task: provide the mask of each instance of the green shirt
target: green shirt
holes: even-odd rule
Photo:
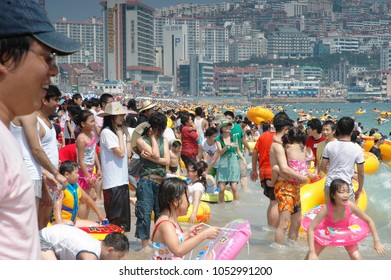
[[[242,139],[244,136],[243,130],[242,129],[240,125],[236,123],[233,123],[233,126],[231,130],[233,141],[234,142],[238,141],[237,142],[240,150],[243,154],[243,148]]]

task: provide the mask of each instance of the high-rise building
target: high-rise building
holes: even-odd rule
[[[101,20],[94,17],[92,17],[88,20],[84,21],[69,21],[66,17],[62,17],[58,20],[53,22],[55,29],[59,32],[81,43],[83,49],[69,56],[60,56],[56,59],[58,63],[80,63],[87,64],[94,62],[103,63],[103,25]]]
[[[200,27],[200,54],[205,57],[209,59],[215,63],[227,61],[229,60],[229,32],[226,28],[209,25]]]
[[[391,72],[391,47],[390,45],[386,45],[381,49],[380,56],[380,69],[383,70],[390,70]]]
[[[147,83],[154,83],[158,74],[161,74],[162,69],[155,67],[155,57],[153,15],[155,9],[137,0],[109,0],[100,2],[103,7],[104,35],[104,52],[105,78],[111,80],[141,80]]]
[[[188,38],[187,25],[165,25],[163,35],[163,51],[164,75],[171,76],[176,76],[177,68],[177,60],[188,60],[188,44],[187,40]]]

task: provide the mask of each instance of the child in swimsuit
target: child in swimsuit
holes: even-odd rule
[[[314,230],[322,221],[325,226],[337,228],[347,228],[350,226],[349,222],[351,214],[355,214],[369,225],[370,230],[373,237],[374,249],[381,256],[385,256],[385,249],[381,243],[373,220],[365,213],[353,202],[349,201],[349,188],[348,183],[340,179],[335,179],[330,183],[329,198],[330,202],[324,207],[320,211],[313,220],[310,225],[307,232],[307,237],[309,249],[305,259],[318,259],[319,254],[324,250],[325,246],[321,245],[314,240]],[[358,243],[344,247],[352,260],[363,259],[358,248]]]
[[[171,143],[170,152],[170,162],[169,171],[171,174],[180,175],[180,173],[181,167],[180,169],[181,154],[182,144],[180,140],[176,139]]]
[[[157,221],[151,238],[153,251],[151,259],[154,260],[165,260],[184,259],[184,256],[206,239],[213,239],[217,237],[220,232],[220,228],[212,227],[202,230],[203,224],[199,224],[191,227],[187,232],[184,232],[176,219],[180,216],[186,215],[189,204],[187,193],[187,185],[185,181],[179,178],[171,177],[163,180],[160,186],[158,196],[159,206],[161,210],[161,215]]]
[[[282,144],[285,149],[289,167],[304,176],[316,177],[313,173],[308,171],[308,166],[307,162],[312,160],[313,156],[311,151],[310,153],[305,147],[305,134],[297,127],[292,127],[286,135],[282,139]],[[272,169],[271,185],[274,186],[279,176],[284,178],[285,177],[280,171],[278,165],[274,165]],[[298,183],[298,180],[294,178],[286,178],[286,180],[294,183]]]

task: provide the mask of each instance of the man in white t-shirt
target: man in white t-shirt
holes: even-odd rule
[[[349,117],[342,117],[337,124],[337,130],[340,134],[337,141],[333,141],[327,144],[323,152],[320,170],[327,174],[325,185],[325,197],[328,202],[329,200],[329,189],[331,182],[335,179],[341,179],[345,181],[349,184],[350,200],[354,201],[358,199],[362,190],[364,182],[364,163],[365,161],[361,147],[350,141],[351,135],[354,129],[354,120]],[[355,164],[357,167],[358,189],[355,193],[353,190],[352,181],[355,171]]]

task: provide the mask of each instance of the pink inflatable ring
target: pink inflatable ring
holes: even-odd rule
[[[359,218],[354,214],[352,214],[349,221],[349,227],[345,228],[334,228],[323,225],[322,221],[314,231],[314,238],[316,242],[323,246],[348,246],[357,243],[367,237],[369,230],[368,224]],[[322,207],[325,205],[323,204],[313,208],[306,213],[302,219],[302,226],[306,232],[312,221],[319,212]]]

